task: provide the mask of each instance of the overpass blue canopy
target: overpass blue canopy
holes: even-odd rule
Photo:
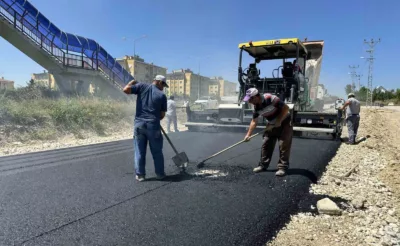
[[[113,57],[102,47],[95,40],[62,31],[55,24],[51,22],[41,13],[27,0],[1,0],[0,5],[4,8],[11,14],[17,13],[21,18],[21,22],[26,26],[33,27],[29,29],[38,36],[42,35],[52,42],[52,44],[68,53],[76,53],[83,54],[90,59],[103,70],[111,76],[115,78],[116,75],[122,83],[126,83],[133,79],[132,75],[119,64],[114,57]]]

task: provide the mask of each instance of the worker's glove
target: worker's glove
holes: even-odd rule
[[[266,126],[266,131],[271,131],[275,126],[276,125],[268,124]]]
[[[250,141],[250,136],[246,135],[243,141],[246,142]]]

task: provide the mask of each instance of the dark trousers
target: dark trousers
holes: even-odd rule
[[[348,116],[348,117],[346,120],[347,127],[348,129],[349,143],[355,144],[354,143],[356,142],[356,138],[358,131],[360,119],[360,116],[358,115],[350,115],[352,116]]]
[[[261,160],[260,165],[267,169],[269,166],[277,140],[279,140],[279,149],[280,155],[278,165],[277,164],[278,169],[287,169],[289,166],[289,161],[292,141],[293,131],[293,127],[291,123],[291,118],[290,116],[283,120],[280,127],[274,128],[270,130],[265,132],[263,136],[263,141],[261,153]]]

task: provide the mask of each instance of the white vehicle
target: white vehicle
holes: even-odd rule
[[[201,105],[202,109],[217,109],[219,104],[217,100],[209,96],[200,97],[200,98],[194,102],[194,105]]]

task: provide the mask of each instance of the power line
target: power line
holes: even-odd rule
[[[353,92],[354,93],[356,89],[355,81],[356,79],[357,74],[355,70],[355,69],[359,68],[359,65],[355,66],[350,66],[348,67],[352,70],[351,71],[350,73],[352,82],[351,87],[351,92]]]
[[[376,44],[379,43],[380,43],[381,39],[379,37],[378,41],[374,41],[372,38],[371,41],[366,41],[364,38],[364,44],[366,44],[368,45],[370,49],[365,51],[369,53],[369,57],[365,59],[369,62],[368,81],[368,86],[366,87],[370,90],[367,90],[366,106],[372,106],[372,102],[373,86],[373,63],[375,58],[374,57],[374,49]]]

